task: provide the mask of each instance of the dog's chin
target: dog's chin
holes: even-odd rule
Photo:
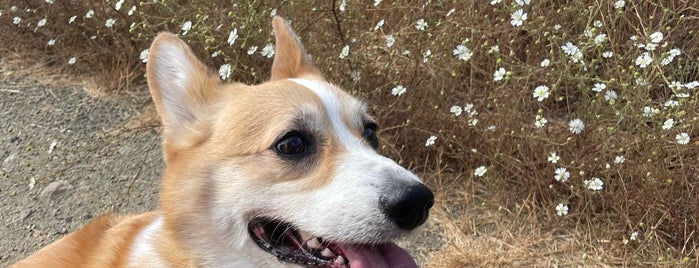
[[[364,244],[347,244],[335,242],[306,234],[291,224],[263,217],[252,218],[248,225],[248,230],[251,238],[261,249],[277,258],[281,262],[307,267],[330,267],[335,268],[350,267],[354,268],[377,267],[417,267],[411,256],[403,249],[391,242]]]

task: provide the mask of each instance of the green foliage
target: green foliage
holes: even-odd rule
[[[3,48],[31,54],[76,74],[98,74],[120,86],[143,82],[144,63],[138,58],[158,31],[178,32],[212,68],[230,64],[231,76],[226,79],[255,84],[267,80],[271,59],[260,54],[265,46],[272,43],[270,17],[276,13],[290,20],[328,79],[373,103],[387,142],[382,151],[414,169],[470,174],[462,177],[483,185],[488,191],[500,196],[505,207],[526,200],[539,204],[543,214],[554,222],[564,220],[580,223],[611,222],[616,226],[612,239],[641,254],[651,241],[661,248],[671,247],[678,256],[696,255],[699,220],[699,146],[697,142],[699,73],[698,9],[691,1],[530,1],[429,1],[418,3],[410,1],[318,1],[309,4],[303,1],[213,1],[197,3],[169,0],[144,2],[130,1],[9,1],[0,2]],[[579,118],[585,125],[578,135],[571,131],[569,123]],[[570,178],[556,180],[555,169],[565,168]],[[512,17],[520,8],[527,17],[518,22]],[[591,189],[594,177],[603,183],[600,190]],[[238,38],[230,45],[229,38],[235,28]],[[553,152],[561,158],[554,163],[548,159]],[[541,85],[540,91],[538,100],[533,91]],[[629,240],[631,233],[638,233],[637,240]],[[554,208],[568,207],[566,214]]]

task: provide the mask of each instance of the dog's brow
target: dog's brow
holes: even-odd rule
[[[340,98],[331,90],[321,83],[316,81],[301,79],[290,79],[290,80],[307,88],[316,94],[321,100],[333,128],[341,143],[349,147],[354,147],[359,144],[363,144],[358,138],[353,135],[351,130],[345,124],[342,119],[341,110],[344,106],[340,101]],[[358,117],[354,120],[353,125],[361,126],[362,122],[362,118]]]

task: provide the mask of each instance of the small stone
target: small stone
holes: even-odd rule
[[[11,134],[7,136],[6,135],[5,140],[6,140],[10,143],[13,143],[19,140],[19,137],[18,136],[14,134]]]
[[[31,215],[34,211],[31,209],[23,209],[19,214],[17,221],[23,221]]]
[[[73,189],[73,188],[70,184],[70,183],[64,180],[60,180],[51,183],[44,188],[40,195],[46,197],[53,197],[53,196]]]

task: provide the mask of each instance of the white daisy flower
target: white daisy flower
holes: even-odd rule
[[[602,54],[603,57],[605,58],[609,58],[613,57],[614,53],[611,51],[604,51]]]
[[[690,141],[690,137],[686,132],[682,132],[682,133],[677,134],[675,138],[678,144],[685,145],[689,143]]]
[[[569,209],[567,205],[560,203],[556,206],[556,208],[555,209],[558,216],[563,216],[568,214]]]
[[[473,52],[468,49],[469,48],[464,45],[457,45],[455,49],[453,51],[453,55],[458,56],[459,60],[467,61],[472,57],[473,53]]]
[[[496,81],[502,81],[507,73],[507,71],[503,68],[502,67],[495,71],[495,72],[493,76],[493,80]]]
[[[567,42],[562,46],[561,47],[564,53],[570,56],[572,61],[576,63],[583,59],[583,55],[581,51],[577,46],[570,42]]]
[[[47,23],[47,19],[45,18],[42,19],[37,22],[37,28],[39,28],[45,26]]]
[[[258,47],[259,46],[250,46],[247,51],[247,54],[250,55],[254,54],[257,51]]]
[[[137,9],[137,8],[135,5],[131,7],[127,13],[128,16],[132,16],[133,14]]]
[[[339,57],[341,59],[345,59],[349,54],[349,45],[345,45],[342,49],[340,54]]]
[[[637,232],[632,232],[629,238],[629,240],[633,241],[637,240],[637,239],[639,235],[639,233]]]
[[[487,168],[484,166],[480,166],[474,170],[474,175],[478,177],[482,177],[487,171]]]
[[[70,59],[69,57],[68,64],[72,65],[76,63],[77,60],[76,57],[71,57]]]
[[[623,0],[617,0],[614,4],[614,8],[616,9],[620,9],[624,7],[625,5],[625,1]]]
[[[560,161],[560,156],[558,156],[556,152],[550,152],[549,157],[548,155],[547,160],[548,162],[556,164],[557,163]]]
[[[428,49],[423,55],[423,63],[425,63],[430,59],[428,58],[432,55],[432,51]]]
[[[541,61],[540,66],[541,67],[548,67],[550,65],[550,61],[549,59],[545,59]]]
[[[219,75],[223,81],[229,78],[232,72],[232,68],[230,64],[227,63],[220,66],[219,71]]]
[[[561,182],[565,182],[570,178],[570,174],[565,167],[560,167],[555,170],[555,177],[554,175],[555,180]]]
[[[647,45],[646,43],[644,47],[645,49],[645,50],[649,51],[653,51],[657,48],[658,44],[652,43],[647,43]]]
[[[185,35],[191,30],[192,26],[192,22],[190,21],[185,21],[181,27],[182,32],[183,31],[182,35]]]
[[[663,105],[665,107],[675,107],[679,105],[679,102],[675,100],[670,100],[666,101]]]
[[[120,0],[116,2],[115,5],[115,10],[118,10],[116,11],[120,10],[124,2],[124,0]]]
[[[105,26],[108,28],[110,28],[114,26],[116,22],[116,20],[112,18],[110,18],[105,21]]]
[[[600,92],[607,88],[606,84],[600,83],[595,83],[592,89],[592,91],[596,92]]]
[[[272,58],[273,57],[275,53],[274,47],[272,44],[268,44],[261,50],[260,54],[265,57],[270,58]]]
[[[653,115],[658,113],[659,111],[659,109],[648,106],[644,106],[646,107],[643,107],[642,115],[645,117],[650,117]]]
[[[435,136],[430,136],[426,141],[425,146],[427,147],[435,144],[437,137]]]
[[[599,178],[598,177],[594,177],[590,180],[585,180],[584,183],[585,187],[591,190],[598,191],[603,189],[603,185],[604,185],[603,181]]]
[[[616,91],[612,90],[607,90],[609,91],[606,91],[604,96],[605,100],[606,101],[610,102],[614,102],[618,99],[618,95],[617,95]]]
[[[416,29],[421,31],[424,30],[428,27],[428,23],[423,19],[419,19],[416,23],[415,27]]]
[[[92,18],[94,15],[94,10],[90,10],[85,14],[85,18]]]
[[[393,36],[394,35],[389,35],[387,36],[386,37],[386,47],[389,48],[393,46],[396,40],[395,39]]]
[[[593,41],[597,44],[601,44],[605,42],[606,40],[607,42],[607,35],[605,34],[601,34],[597,36],[596,36]]]
[[[625,157],[622,155],[620,155],[615,157],[614,162],[616,164],[620,164],[625,162]]]
[[[458,117],[459,116],[462,114],[463,110],[461,107],[462,106],[455,105],[450,108],[450,113],[452,113],[456,116]]]
[[[653,60],[648,52],[644,52],[644,53],[637,57],[635,61],[635,64],[639,66],[641,68],[645,68],[652,63]]]
[[[391,91],[393,95],[398,96],[399,96],[405,93],[407,89],[404,86],[400,85],[396,85]]]
[[[385,21],[386,20],[382,19],[375,25],[377,26],[374,26],[373,30],[376,31],[382,27],[385,23]]]
[[[236,28],[231,31],[230,31],[229,35],[227,39],[227,43],[232,46],[234,44],[238,37],[237,30],[237,28]]]
[[[571,120],[568,125],[569,125],[569,131],[573,133],[574,134],[579,134],[584,130],[585,126],[583,121],[578,118]]]
[[[546,118],[539,114],[537,114],[535,118],[535,122],[534,123],[535,127],[540,128],[544,127],[547,123],[548,122]]]
[[[527,20],[527,13],[524,13],[522,9],[520,9],[511,14],[511,25],[516,26],[520,26],[524,23],[523,22]]]
[[[662,32],[653,32],[649,37],[650,41],[657,44],[663,40],[664,36]]]
[[[141,51],[139,57],[142,62],[145,63],[148,61],[149,53],[149,49],[145,49]]]
[[[50,39],[47,43],[48,46],[52,46],[55,45],[56,41],[56,39]]]
[[[533,96],[535,98],[540,102],[549,97],[550,93],[549,91],[549,87],[545,85],[540,85],[534,89]]]
[[[674,125],[674,119],[672,118],[668,118],[670,119],[665,120],[662,126],[662,129],[667,130],[671,129]]]

